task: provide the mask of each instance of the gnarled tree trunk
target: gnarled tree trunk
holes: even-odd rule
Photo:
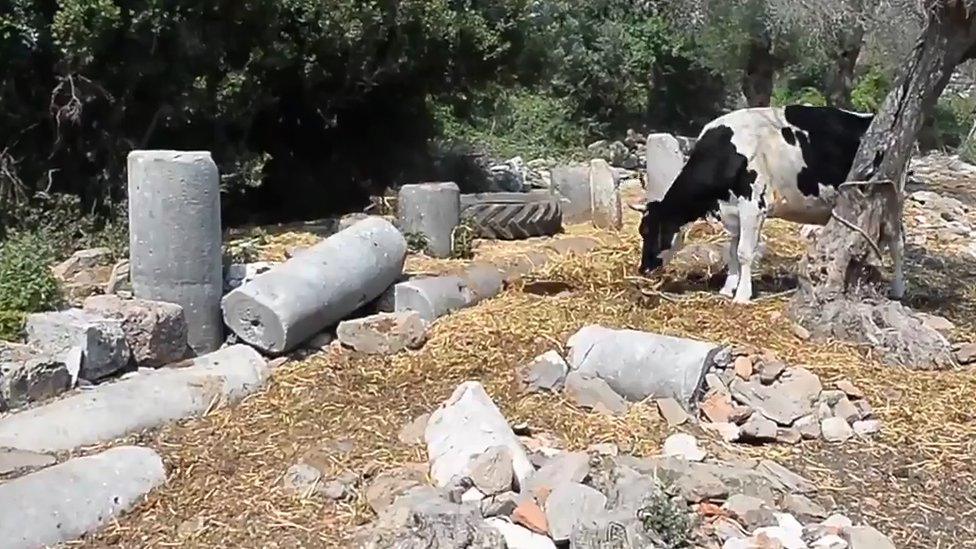
[[[828,84],[828,99],[831,105],[842,108],[851,109],[851,96],[854,84],[855,68],[862,49],[864,38],[864,28],[860,25],[854,25],[851,30],[843,35],[837,49]]]
[[[879,244],[887,242],[900,254],[903,240],[902,211],[905,172],[913,147],[926,115],[932,111],[956,65],[976,50],[976,0],[927,0],[928,21],[894,88],[889,94],[863,139],[848,179],[862,184],[845,185],[839,194],[833,217],[802,259],[799,268],[800,288],[790,307],[791,316],[817,336],[839,338],[871,345],[879,350],[887,362],[918,368],[944,367],[952,363],[949,345],[941,335],[925,327],[910,310],[885,298],[878,289]]]
[[[773,88],[773,84],[776,71],[782,67],[783,63],[772,51],[772,42],[769,37],[765,36],[754,40],[750,43],[748,58],[742,80],[742,91],[746,98],[749,107],[766,107],[770,105]]]

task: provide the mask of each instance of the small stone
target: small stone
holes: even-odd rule
[[[402,427],[398,434],[398,439],[402,444],[409,445],[417,445],[424,444],[424,432],[430,417],[430,413],[424,413]]]
[[[587,453],[600,455],[601,456],[616,457],[620,451],[618,446],[613,443],[600,443],[590,445],[587,449]]]
[[[817,407],[816,417],[821,421],[834,417],[832,409],[830,405],[826,402],[821,402]]]
[[[475,487],[471,487],[464,492],[460,497],[460,503],[464,504],[467,503],[479,503],[486,497],[484,493],[479,490]]]
[[[805,522],[810,522],[818,520],[822,520],[828,515],[824,508],[805,496],[794,494],[786,494],[781,501],[781,505],[783,510],[799,518]]]
[[[416,468],[404,467],[381,473],[374,478],[365,491],[366,500],[371,509],[378,514],[391,505],[397,497],[413,488],[426,485],[426,479],[424,474]]]
[[[693,436],[682,433],[678,433],[670,436],[665,440],[663,447],[663,455],[667,457],[679,457],[694,462],[699,462],[704,460],[706,456],[705,452],[699,448],[697,440]]]
[[[852,423],[860,418],[860,410],[846,397],[838,401],[832,408],[833,416],[835,417],[844,419],[847,423]]]
[[[782,373],[786,370],[787,366],[784,362],[777,360],[764,360],[760,372],[760,380],[762,384],[769,385],[778,380]]]
[[[840,390],[826,390],[822,391],[818,400],[822,403],[825,403],[831,407],[835,406],[839,401],[847,397],[846,393]]]
[[[799,339],[805,341],[809,340],[811,337],[811,333],[807,329],[802,326],[795,324],[793,327],[793,334]]]
[[[343,501],[351,498],[353,492],[351,484],[339,479],[332,479],[323,484],[320,491],[323,496],[332,501]]]
[[[864,420],[873,419],[874,415],[873,410],[866,400],[859,400],[854,402],[854,403],[858,410],[859,414],[859,419]]]
[[[75,349],[57,356],[45,353],[26,345],[0,342],[0,411],[16,408],[55,397],[71,389],[73,372],[76,376],[81,364],[80,349]]]
[[[821,422],[821,429],[823,438],[829,442],[845,442],[854,436],[854,432],[850,425],[845,419],[836,417],[826,419]]]
[[[587,378],[576,372],[572,372],[566,377],[565,388],[565,395],[580,407],[617,416],[626,414],[629,409],[629,405],[625,399],[614,391],[605,380],[597,378]]]
[[[844,535],[847,540],[850,549],[895,549],[895,545],[889,538],[870,526],[861,526],[857,527],[850,527],[845,529]]]
[[[739,441],[742,437],[741,428],[735,424],[731,423],[704,423],[701,427],[716,432],[726,442],[730,443]]]
[[[16,473],[23,471],[37,469],[50,466],[58,462],[54,456],[22,450],[12,449],[0,449],[0,476]]]
[[[131,354],[120,320],[109,319],[95,313],[77,309],[70,309],[63,311],[29,314],[26,320],[27,343],[53,353],[66,353],[80,346],[82,350],[82,364],[77,376],[90,381],[96,381],[124,369],[129,363]]]
[[[183,521],[177,526],[176,531],[177,536],[181,538],[187,538],[192,537],[206,526],[206,519],[202,516],[197,516],[190,519]]]
[[[821,438],[821,431],[820,422],[813,414],[799,419],[794,425],[794,428],[798,431],[804,440],[815,440]]]
[[[559,543],[569,540],[574,528],[580,523],[604,510],[608,499],[600,492],[588,486],[574,483],[566,483],[555,488],[546,500],[545,511],[549,534],[553,540]]]
[[[683,407],[673,398],[667,398],[663,399],[659,399],[655,401],[658,407],[659,412],[666,421],[669,427],[677,427],[689,421],[690,417]]]
[[[945,335],[951,334],[955,329],[955,325],[950,321],[944,317],[923,313],[919,313],[918,316],[921,320],[923,325]]]
[[[798,474],[775,462],[770,460],[762,460],[756,470],[765,474],[767,478],[782,486],[789,493],[808,494],[816,492],[817,488],[812,482]]]
[[[976,363],[976,343],[968,343],[961,346],[955,353],[955,357],[960,365],[970,365]]]
[[[675,482],[674,487],[682,498],[689,503],[700,503],[704,501],[724,499],[729,493],[728,488],[718,477],[703,469],[693,469],[684,475]]]
[[[731,414],[729,418],[730,421],[738,425],[742,425],[751,418],[754,413],[752,409],[747,406],[734,406]]]
[[[844,515],[835,513],[820,523],[824,527],[836,530],[837,532],[853,527],[853,521]]]
[[[745,440],[759,442],[770,442],[777,440],[778,431],[778,427],[775,422],[759,414],[753,414],[742,426],[742,438]]]
[[[700,407],[702,414],[710,421],[714,423],[728,423],[732,422],[731,417],[734,411],[734,406],[730,395],[726,393],[713,392],[706,397]]]
[[[486,520],[485,523],[488,527],[495,529],[502,537],[504,541],[504,546],[513,549],[556,549],[556,546],[550,538],[544,535],[533,532],[526,528],[497,517]]]
[[[519,494],[510,491],[487,497],[481,501],[481,508],[482,516],[486,518],[491,517],[509,517],[513,513],[517,506],[520,498]]]
[[[368,317],[340,322],[336,331],[337,337],[341,344],[364,354],[387,355],[398,353],[407,349],[415,349],[421,347],[426,339],[426,324],[417,311],[404,311],[393,313],[382,313]]]
[[[721,393],[728,394],[728,387],[719,375],[709,372],[711,373],[706,374],[705,380],[706,386],[711,393]]]
[[[753,374],[753,363],[751,358],[747,356],[740,356],[735,359],[733,367],[736,375],[743,380],[748,381]]]
[[[507,448],[500,446],[496,446],[489,449],[472,460],[469,476],[477,489],[485,495],[493,495],[511,490],[513,480],[513,463],[511,455]]]
[[[800,443],[802,439],[802,435],[797,429],[791,428],[779,428],[777,431],[776,440],[777,442],[786,444],[795,445]]]
[[[849,546],[847,542],[839,536],[831,534],[820,538],[813,542],[810,547],[813,549],[848,549]]]
[[[839,381],[835,384],[838,390],[842,391],[850,398],[855,400],[864,398],[864,393],[850,381],[845,379]]]
[[[772,526],[777,524],[776,518],[772,510],[767,507],[761,499],[740,494],[735,494],[728,499],[722,507],[724,509],[730,513],[746,528],[750,531],[762,527]]]
[[[519,375],[524,390],[532,392],[546,391],[551,392],[557,392],[562,389],[569,371],[569,367],[564,358],[555,351],[550,351],[536,358],[520,370]]]
[[[65,281],[72,279],[82,271],[100,266],[105,266],[111,264],[112,254],[111,249],[104,248],[95,248],[76,251],[67,259],[52,268],[53,275],[60,280]]]
[[[511,518],[514,523],[522,526],[538,534],[548,535],[548,524],[545,513],[535,502],[530,499],[521,502],[512,513]]]
[[[285,474],[284,481],[286,489],[299,495],[305,497],[315,492],[319,486],[321,478],[321,472],[307,464],[300,463],[291,466]]]
[[[580,452],[564,452],[550,458],[547,463],[528,478],[522,489],[522,493],[534,494],[540,489],[546,489],[551,490],[563,483],[580,483],[589,475],[590,469],[589,463],[590,459],[588,454]]]
[[[852,426],[854,433],[859,436],[864,437],[879,433],[882,428],[882,423],[878,420],[861,420],[859,421],[855,421]]]

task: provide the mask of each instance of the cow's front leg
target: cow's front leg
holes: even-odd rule
[[[739,204],[739,214],[740,234],[737,249],[737,257],[739,264],[739,279],[733,302],[739,304],[749,304],[752,297],[752,271],[753,261],[758,249],[761,231],[765,217],[765,213],[754,200],[740,199]]]
[[[722,220],[723,224],[730,235],[730,241],[727,260],[728,270],[723,288],[721,289],[720,294],[727,297],[733,297],[739,284],[740,276],[740,263],[738,257],[738,250],[740,238],[740,229],[738,215],[733,212],[728,212],[722,211]]]

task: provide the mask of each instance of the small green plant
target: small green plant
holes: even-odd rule
[[[468,220],[462,220],[460,224],[452,231],[452,258],[457,259],[470,259],[474,256],[473,243],[474,245],[475,232],[473,224]]]
[[[803,104],[808,104],[814,106],[827,106],[828,102],[826,97],[820,90],[808,86],[796,90],[792,90],[785,88],[778,88],[774,93],[772,100],[773,106],[781,106]]]
[[[407,245],[409,251],[413,253],[426,254],[429,247],[429,242],[425,234],[411,232],[404,235]]]
[[[694,524],[688,513],[673,501],[661,490],[648,495],[649,502],[638,511],[638,517],[647,531],[655,533],[669,549],[676,549],[687,546],[690,537],[694,528]]]
[[[891,88],[891,84],[890,80],[883,70],[879,67],[872,67],[858,79],[851,93],[851,103],[855,110],[863,112],[878,112],[887,95]]]
[[[250,263],[258,261],[262,246],[266,245],[269,239],[268,235],[261,229],[257,229],[250,237],[230,242],[226,244],[224,253],[225,259],[231,263]]]
[[[19,311],[12,311],[0,310],[0,341],[16,341],[22,338],[26,314]]]
[[[35,233],[14,233],[0,245],[0,310],[5,311],[37,312],[53,309],[60,305],[62,300],[59,285],[50,268],[56,257],[56,253],[52,246],[52,238],[42,231]]]

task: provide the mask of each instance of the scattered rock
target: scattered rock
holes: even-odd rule
[[[824,519],[828,514],[825,509],[810,499],[804,496],[796,494],[786,494],[781,503],[783,510],[799,518],[805,522],[813,522]]]
[[[565,452],[552,457],[543,467],[538,470],[522,485],[524,494],[537,495],[536,492],[543,489],[551,491],[561,484],[572,483],[580,483],[586,478],[590,471],[589,457],[586,453],[576,452]]]
[[[567,376],[565,384],[565,393],[567,397],[580,407],[607,413],[611,415],[621,415],[626,414],[629,408],[628,402],[618,394],[603,379],[586,377],[574,371]]]
[[[26,330],[28,343],[53,353],[68,353],[74,348],[81,347],[82,359],[80,370],[77,374],[80,378],[91,381],[96,381],[121,370],[127,366],[131,355],[120,321],[108,319],[79,309],[70,309],[63,311],[31,314],[27,316]]]
[[[699,448],[697,440],[693,436],[682,433],[678,433],[670,436],[665,440],[663,447],[663,455],[670,457],[679,457],[690,461],[699,462],[705,460],[706,454],[703,450]]]
[[[504,539],[506,546],[510,549],[556,549],[556,546],[550,538],[544,535],[535,533],[528,529],[500,518],[490,518],[484,522],[499,532]]]
[[[823,438],[829,442],[845,442],[854,436],[854,432],[849,423],[843,418],[834,417],[825,419],[821,422],[821,429]]]
[[[849,545],[849,549],[895,549],[895,546],[889,538],[870,526],[861,526],[857,527],[849,527],[844,530],[844,535]]]
[[[323,483],[319,492],[328,499],[335,501],[341,501],[351,499],[354,495],[355,486],[358,479],[354,473],[348,472],[337,478],[329,480]]]
[[[608,539],[613,544],[609,547],[644,548],[658,547],[662,546],[661,541],[648,530],[633,509],[617,509],[604,511],[593,516],[588,517],[572,531],[569,547],[583,549],[595,549],[608,547]]]
[[[37,469],[50,466],[57,462],[55,457],[51,455],[15,449],[0,449],[0,477],[14,473],[19,473],[24,471]]]
[[[290,467],[283,478],[286,489],[303,497],[306,497],[317,491],[320,486],[321,472],[307,464],[303,463],[298,463]]]
[[[776,442],[793,445],[799,444],[802,440],[802,434],[797,429],[791,428],[779,428],[777,431]]]
[[[512,492],[506,492],[492,496],[488,496],[480,502],[482,515],[487,518],[490,517],[509,517],[513,513],[517,506],[520,498],[519,494]]]
[[[534,470],[523,447],[500,411],[479,382],[466,382],[457,387],[451,397],[432,414],[425,430],[425,439],[431,466],[430,470],[432,479],[437,486],[446,486],[456,477],[468,477],[471,456],[479,454],[494,446],[504,446],[511,453],[514,474],[520,486]],[[473,424],[479,428],[473,429]]]
[[[810,494],[816,492],[817,488],[812,482],[796,473],[777,463],[769,460],[762,460],[757,468],[757,470],[763,473],[769,478],[781,486],[785,492],[800,494]]]
[[[614,457],[618,455],[620,451],[618,446],[613,443],[600,443],[590,445],[587,449],[587,453],[600,455],[601,456],[607,456]]]
[[[508,491],[512,488],[513,472],[512,456],[509,450],[503,446],[495,446],[473,459],[469,467],[470,471],[469,476],[477,489],[485,495],[493,495]]]
[[[85,300],[83,308],[102,317],[120,321],[122,331],[136,366],[154,368],[179,361],[187,357],[187,326],[182,307],[175,304],[138,299],[124,300],[115,295],[91,296]]]
[[[102,247],[82,250],[77,251],[68,258],[52,268],[53,273],[59,280],[68,281],[73,278],[84,270],[100,266],[110,265],[112,258],[112,253],[110,249]]]
[[[864,420],[868,419],[872,419],[874,416],[873,410],[866,400],[860,400],[854,402],[859,412],[859,419]]]
[[[718,477],[706,470],[696,468],[681,476],[674,485],[678,495],[689,503],[700,503],[704,501],[724,499],[728,494],[730,490]]]
[[[732,385],[732,393],[736,400],[752,408],[782,426],[790,426],[798,419],[813,412],[813,407],[822,389],[819,377],[804,368],[789,368],[781,377],[779,383],[769,386],[763,385],[758,381],[747,382],[736,380]]]
[[[588,517],[595,515],[604,510],[607,500],[605,495],[591,487],[575,483],[566,483],[556,487],[546,500],[545,511],[550,537],[558,543],[569,540],[574,529]]]
[[[748,381],[753,374],[753,366],[752,359],[746,356],[740,356],[735,359],[733,367],[736,375],[744,381]]]
[[[832,408],[833,417],[844,419],[847,423],[852,423],[860,418],[861,412],[846,396],[837,402]]]
[[[364,354],[385,355],[395,354],[407,349],[416,349],[423,345],[426,338],[427,325],[416,311],[404,311],[393,313],[382,313],[368,317],[340,322],[336,331],[338,340],[344,345]]]
[[[130,276],[131,269],[129,261],[126,259],[115,263],[104,286],[104,293],[107,295],[119,295],[126,294],[131,297],[132,290]]]
[[[730,394],[719,392],[711,392],[701,404],[700,408],[704,416],[712,422],[717,423],[730,423],[732,415],[734,411],[734,406]]]
[[[811,549],[848,549],[849,546],[847,542],[839,536],[831,534],[818,539],[811,544]]]
[[[962,365],[970,365],[976,363],[976,343],[968,343],[961,346],[954,354],[957,361]]]
[[[844,530],[852,527],[853,523],[851,519],[843,515],[834,513],[830,516],[821,522],[821,526],[831,529],[839,533]]]
[[[548,524],[546,516],[542,509],[532,499],[528,499],[521,502],[512,513],[511,518],[514,523],[523,526],[531,531],[540,534],[548,534]]]
[[[525,390],[533,392],[545,391],[557,392],[562,389],[569,371],[569,366],[560,354],[555,351],[549,351],[535,359],[520,370],[520,377]]]
[[[808,415],[801,418],[794,424],[794,428],[798,431],[803,439],[808,440],[815,440],[821,438],[821,429],[820,422],[815,415]]]
[[[918,313],[918,318],[921,320],[923,325],[929,328],[941,333],[945,336],[949,336],[955,329],[955,325],[950,321],[944,317],[923,313]]]
[[[368,485],[365,492],[366,501],[371,509],[378,514],[392,505],[398,497],[412,489],[426,485],[426,480],[423,473],[414,468],[404,467],[380,473]]]
[[[793,334],[801,340],[806,341],[810,339],[811,335],[810,331],[796,323],[793,327]]]
[[[777,524],[776,518],[772,510],[761,499],[740,494],[734,494],[721,507],[730,513],[746,528],[751,531],[757,528],[771,526]]]
[[[776,441],[779,429],[776,423],[759,414],[754,414],[742,425],[741,434],[743,440],[755,442],[767,442]]]
[[[70,389],[72,385],[72,371],[76,372],[81,363],[77,359],[73,365],[69,363],[70,353],[57,357],[43,353],[29,346],[10,343],[0,342],[0,411],[21,407],[36,402],[52,398]]]
[[[777,360],[764,360],[760,372],[760,380],[762,384],[769,385],[775,382],[783,373],[786,370],[787,366],[784,362]]]
[[[666,421],[669,427],[676,427],[685,423],[691,419],[683,407],[673,398],[666,398],[664,399],[657,399],[656,402],[659,412]]]
[[[742,439],[742,430],[738,425],[731,423],[706,423],[701,425],[706,429],[716,431],[725,442],[736,442]]]
[[[848,397],[856,400],[864,398],[864,393],[850,381],[845,379],[839,381],[835,384],[838,390],[843,391],[846,395]]]
[[[864,437],[879,433],[882,428],[882,423],[878,420],[861,420],[859,421],[855,421],[852,426],[854,433],[859,436]]]
[[[417,417],[402,427],[398,434],[398,439],[402,444],[411,445],[418,445],[424,443],[424,432],[431,415],[428,412]]]

